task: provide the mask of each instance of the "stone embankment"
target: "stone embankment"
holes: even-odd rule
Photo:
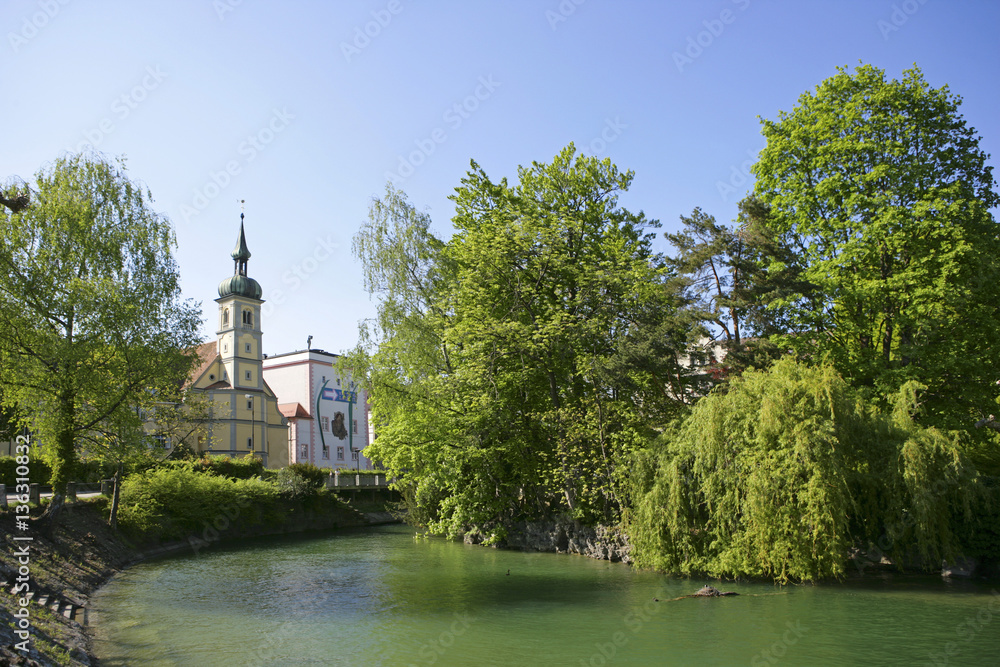
[[[578,554],[593,558],[617,562],[632,563],[631,547],[625,534],[620,528],[601,525],[588,526],[564,517],[547,521],[515,524],[509,531],[506,540],[498,546],[515,550]],[[482,542],[482,536],[474,530],[465,536],[465,543],[477,544]]]

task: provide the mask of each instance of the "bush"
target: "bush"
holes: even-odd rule
[[[316,484],[313,481],[298,473],[289,466],[278,471],[276,483],[278,490],[282,497],[298,500],[317,494]]]
[[[325,483],[325,481],[329,475],[329,471],[320,468],[311,463],[293,463],[282,470],[289,470],[306,479],[315,487],[322,487]]]
[[[136,538],[162,541],[179,539],[200,535],[208,528],[222,529],[218,525],[246,525],[277,520],[280,516],[277,486],[259,479],[234,480],[211,474],[205,474],[183,466],[168,466],[128,476],[122,486],[118,520],[123,531]]]
[[[195,467],[200,466],[202,471],[233,479],[249,479],[262,476],[264,468],[262,460],[249,454],[241,458],[235,460],[225,455],[219,456],[207,456],[194,463]]]
[[[33,449],[29,465],[28,463],[29,473],[28,478],[30,483],[36,483],[45,485],[49,484],[51,476],[51,469],[47,463],[41,458],[37,458]],[[0,459],[0,483],[8,485],[8,490],[16,484],[16,480],[18,476],[16,470],[18,465],[14,456],[2,456]]]

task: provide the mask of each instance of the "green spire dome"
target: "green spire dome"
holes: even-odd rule
[[[234,275],[220,282],[218,289],[219,297],[241,296],[259,300],[262,294],[262,289],[257,281],[247,276],[247,262],[251,255],[246,242],[244,226],[244,214],[241,212],[241,225],[237,244],[231,254],[234,261]]]

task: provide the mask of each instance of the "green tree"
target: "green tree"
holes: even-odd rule
[[[48,516],[55,518],[85,439],[110,424],[119,426],[159,389],[180,384],[194,359],[183,351],[198,342],[200,307],[181,300],[177,267],[171,251],[175,241],[168,221],[151,209],[151,194],[126,176],[124,162],[112,163],[97,155],[69,155],[38,171],[31,205],[17,212],[0,211],[0,356],[6,361],[0,371],[4,403],[18,406],[52,461],[54,496]]]
[[[996,352],[1000,339],[1000,230],[989,210],[999,203],[991,168],[974,132],[958,112],[961,99],[944,87],[932,90],[917,68],[905,72],[902,80],[888,80],[882,70],[863,64],[850,74],[845,69],[800,97],[797,107],[761,124],[767,143],[755,167],[755,196],[771,208],[766,223],[789,252],[788,259],[809,289],[796,289],[770,304],[782,312],[787,328],[779,343],[805,357],[830,360],[853,383],[887,397],[911,379],[926,385],[927,420],[952,427],[970,427],[982,406],[991,404],[990,386],[1000,375]]]
[[[808,366],[786,357],[765,371],[751,370],[732,380],[726,392],[714,392],[700,401],[683,424],[665,434],[654,447],[637,455],[631,508],[627,522],[637,564],[677,573],[737,577],[765,577],[780,580],[814,580],[845,575],[852,546],[871,553],[878,543],[894,561],[912,563],[922,570],[938,571],[942,558],[953,557],[961,548],[955,528],[966,519],[975,490],[975,472],[953,437],[935,428],[919,427],[912,418],[918,407],[918,385],[909,382],[895,395],[892,408],[877,409],[829,366]]]
[[[616,199],[633,178],[606,161],[577,155],[571,144],[549,164],[536,163],[518,170],[518,183],[493,182],[475,162],[455,194],[454,236],[445,244],[428,233],[428,220],[390,192],[357,237],[355,248],[376,280],[370,286],[385,289],[379,315],[378,348],[353,367],[366,365],[378,437],[368,453],[400,475],[422,520],[438,531],[457,534],[475,525],[487,539],[500,539],[512,522],[566,511],[586,520],[615,520],[622,504],[619,491],[622,455],[644,442],[651,402],[637,399],[640,391],[669,396],[664,366],[651,363],[627,368],[619,347],[624,336],[662,325],[654,315],[655,305],[665,306],[663,261],[651,248],[653,222],[619,207]]]

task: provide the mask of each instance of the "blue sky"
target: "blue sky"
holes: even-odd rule
[[[130,176],[145,183],[176,229],[184,296],[198,300],[214,323],[216,285],[233,271],[229,255],[237,236],[241,198],[245,200],[250,274],[262,284],[268,305],[264,322],[264,352],[275,354],[303,348],[309,334],[315,346],[337,353],[356,345],[358,321],[374,314],[350,241],[391,174],[417,207],[428,211],[440,236],[448,237],[453,206],[448,199],[474,158],[493,178],[515,177],[517,166],[549,160],[568,143],[636,172],[633,186],[620,203],[672,228],[697,205],[723,222],[733,219],[738,199],[753,185],[747,170],[763,145],[758,117],[773,118],[842,66],[872,63],[895,79],[915,62],[933,87],[947,85],[964,99],[961,112],[982,137],[981,147],[994,156],[1000,153],[998,2],[952,0],[627,2],[607,0],[279,2],[275,0],[183,0],[132,2],[69,0],[6,0],[0,7],[3,140],[0,144],[0,181],[31,178],[38,168],[67,151],[91,145],[108,156],[127,156]]]

